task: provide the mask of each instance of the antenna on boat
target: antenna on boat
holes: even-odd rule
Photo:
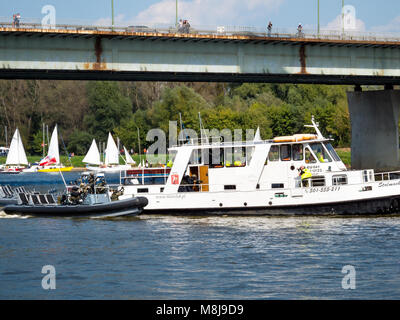
[[[181,131],[179,132],[183,132],[183,127],[181,113],[179,113],[180,125],[180,129]],[[181,139],[178,140],[178,144],[179,146],[179,141],[181,141]],[[180,134],[181,136],[181,133]]]
[[[68,188],[66,182],[62,173],[61,168],[57,168],[59,169],[59,172],[61,176],[64,183],[65,187],[68,193]]]
[[[319,123],[316,123],[314,119],[314,118],[313,114],[311,119],[312,125],[305,125],[305,127],[307,127],[314,128],[317,134],[318,139],[324,139],[324,138],[318,127],[319,125]]]
[[[198,113],[199,117],[200,131],[200,143],[202,146],[203,142],[203,130],[204,130],[201,118],[201,115],[199,111]],[[206,139],[206,143],[208,143],[208,140],[206,136],[205,141]]]

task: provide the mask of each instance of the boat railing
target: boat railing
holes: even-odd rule
[[[232,146],[233,148],[237,147],[246,146],[252,146],[255,144],[269,143],[273,143],[275,141],[271,140],[265,140],[254,142],[254,140],[250,140],[226,141],[212,141],[212,139],[209,139],[203,143],[199,143],[191,140],[199,140],[200,142],[200,139],[190,139],[186,144],[174,145],[170,146],[173,148],[178,147],[184,145],[189,146],[210,147],[219,146],[223,147],[228,146]]]
[[[121,177],[121,183],[124,185],[141,185],[150,184],[148,185],[155,184],[166,184],[171,170],[171,168],[167,167],[163,167],[161,168],[141,168],[125,171],[125,175]],[[157,183],[156,180],[154,180],[157,179]]]

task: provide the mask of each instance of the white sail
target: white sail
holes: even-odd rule
[[[255,134],[254,141],[254,142],[258,142],[262,141],[260,133],[260,128],[258,127]]]
[[[51,160],[51,158],[55,158],[56,159],[56,163],[54,164],[60,164],[60,158],[59,151],[58,138],[57,125],[56,125],[53,131],[50,142],[48,153],[48,156]]]
[[[95,139],[93,139],[91,146],[88,152],[82,161],[82,162],[90,164],[99,165],[100,165],[100,155]]]
[[[134,164],[137,163],[133,160],[125,146],[124,147],[125,157],[127,165],[128,164]]]
[[[113,164],[119,164],[119,152],[114,140],[113,139],[111,133],[109,133],[106,150],[105,163],[106,165]]]
[[[28,165],[28,161],[26,155],[23,145],[22,141],[18,128],[17,128],[12,139],[8,155],[6,161],[6,165]]]

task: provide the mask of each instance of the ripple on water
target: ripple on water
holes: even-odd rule
[[[0,298],[24,298],[31,297],[48,299],[49,294],[40,289],[41,267],[48,264],[54,265],[57,271],[57,288],[51,298],[70,299],[78,298],[89,299],[113,298],[148,299],[312,299],[375,298],[400,299],[400,287],[398,259],[400,255],[400,218],[282,217],[196,217],[144,216],[133,219],[98,220],[48,219],[39,218],[22,221],[15,219],[2,220],[0,224]],[[349,264],[355,266],[357,273],[357,289],[350,292],[342,289],[342,267]]]

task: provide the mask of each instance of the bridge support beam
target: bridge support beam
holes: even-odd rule
[[[358,90],[348,93],[348,100],[352,131],[351,156],[351,167],[354,169],[374,169],[378,171],[391,170],[400,168],[399,155],[399,135],[398,130],[400,99],[400,91],[389,90],[392,88],[385,88],[388,90],[362,92]]]

